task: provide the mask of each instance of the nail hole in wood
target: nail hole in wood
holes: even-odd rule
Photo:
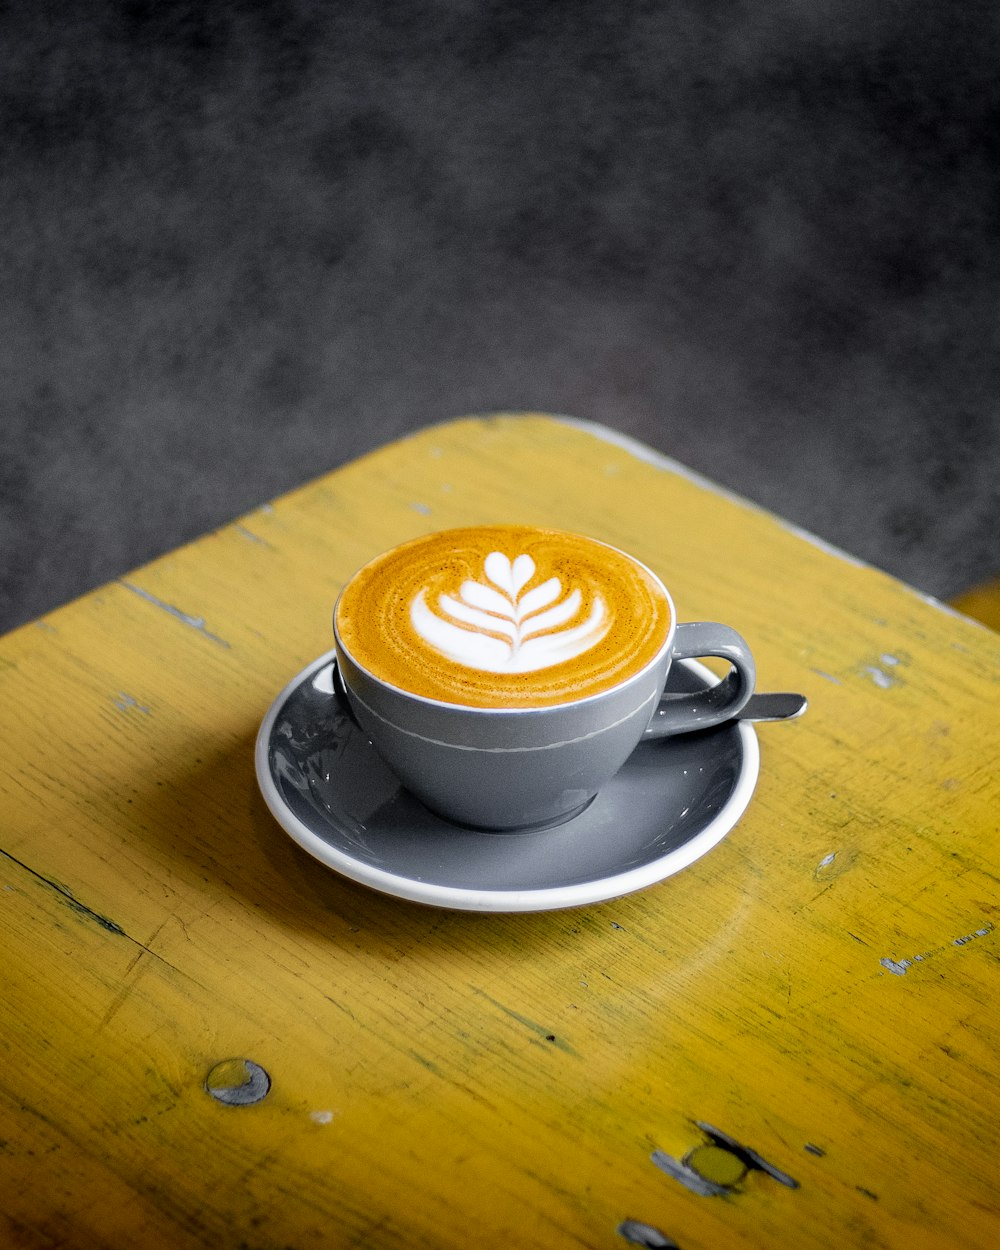
[[[213,1067],[206,1078],[205,1089],[216,1101],[228,1106],[245,1106],[260,1102],[269,1092],[271,1083],[269,1075],[261,1066],[250,1060],[239,1058],[223,1060]]]

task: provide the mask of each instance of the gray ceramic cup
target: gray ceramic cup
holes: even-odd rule
[[[584,809],[605,783],[616,774],[641,741],[709,728],[735,716],[753,693],[756,669],[747,643],[733,628],[714,622],[677,624],[672,601],[663,587],[671,609],[672,626],[663,647],[645,667],[606,692],[543,708],[478,708],[437,701],[390,685],[359,665],[334,629],[339,674],[352,714],[390,768],[426,806],[448,820],[467,826],[494,830],[537,829],[567,821]],[[663,694],[672,661],[702,657],[720,657],[733,665],[729,674],[715,685],[691,694]]]

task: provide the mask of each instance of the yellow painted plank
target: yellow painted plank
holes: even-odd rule
[[[977,620],[995,630],[1000,631],[1000,578],[971,587],[950,602],[955,609]]]
[[[655,1226],[685,1250],[725,1247],[994,1247],[1000,1230],[993,1137],[1000,1118],[998,913],[1000,637],[650,455],[584,427],[540,416],[452,422],[376,452],[0,640],[0,936],[6,988],[0,1034],[0,1245],[320,1247],[621,1246],[624,1219]],[[639,894],[580,911],[523,916],[453,914],[384,898],[336,877],[295,848],[271,819],[253,783],[252,744],[261,717],[283,683],[330,644],[330,611],[339,586],[368,556],[428,529],[494,520],[562,525],[614,542],[645,560],[672,587],[681,617],[726,619],[751,640],[764,687],[805,690],[812,706],[799,723],[761,727],[761,783],[745,818],[716,850],[682,874]],[[800,1184],[793,1189],[758,1168],[722,1198],[698,1195],[652,1162],[655,1150],[676,1159],[706,1140],[697,1120],[730,1134]],[[221,1107],[203,1089],[212,1065],[237,1056],[262,1064],[274,1084],[258,1106]]]

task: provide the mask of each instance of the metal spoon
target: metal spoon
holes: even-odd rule
[[[753,721],[774,721],[790,719],[800,716],[807,709],[807,698],[801,694],[789,692],[768,692],[753,695],[733,719]]]

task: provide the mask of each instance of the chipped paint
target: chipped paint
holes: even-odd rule
[[[886,957],[880,959],[880,965],[887,971],[896,976],[904,976],[910,968],[935,956],[952,947],[963,947],[990,934],[994,930],[995,926],[991,921],[968,933],[952,939],[949,943],[922,953],[906,958],[897,960]]]
[[[636,1220],[626,1219],[617,1228],[617,1233],[631,1243],[650,1250],[681,1250],[677,1243],[652,1226]]]
[[[896,670],[908,664],[911,657],[904,653],[896,653],[883,652],[877,657],[877,661],[863,666],[860,671],[869,675],[875,684],[882,689],[888,689],[900,680],[900,676]]]
[[[744,1146],[724,1132],[704,1122],[696,1122],[698,1128],[707,1135],[714,1144],[722,1146],[746,1160],[748,1166],[763,1171],[783,1185],[790,1188],[798,1188],[798,1182],[789,1175],[768,1162],[757,1151]]]
[[[151,709],[147,706],[141,703],[134,697],[124,692],[120,692],[114,701],[115,706],[123,712],[127,712],[133,709],[146,715],[152,715]]]
[[[695,1147],[682,1159],[677,1159],[658,1149],[651,1154],[651,1161],[660,1169],[700,1196],[726,1196],[739,1191],[735,1188],[747,1171],[754,1170],[763,1172],[788,1188],[796,1189],[800,1186],[795,1179],[763,1158],[758,1152],[741,1144],[729,1135],[707,1123],[698,1121],[695,1126],[708,1138],[708,1143]],[[724,1168],[720,1163],[721,1155],[728,1155],[731,1161]],[[703,1175],[699,1164],[703,1162],[708,1165],[703,1168],[710,1175]]]
[[[318,1125],[326,1125],[332,1122],[335,1114],[329,1110],[317,1110],[310,1113],[310,1119]]]
[[[236,523],[232,527],[235,532],[252,543],[270,548],[273,546],[267,540],[253,532],[249,528],[242,524]]]
[[[430,516],[432,512],[431,507],[422,502],[416,501],[412,501],[410,507],[415,511],[425,516]]]
[[[658,1168],[693,1192],[701,1196],[725,1196],[731,1191],[726,1187],[705,1179],[688,1167],[684,1162],[673,1157],[660,1150],[656,1150],[650,1156],[651,1160]]]
[[[227,641],[209,631],[206,627],[206,623],[204,617],[195,617],[168,603],[140,587],[127,581],[121,580],[119,584],[133,593],[172,616],[191,628],[201,633],[207,638],[217,644],[229,649],[230,645]]]
[[[829,882],[841,876],[853,868],[857,861],[858,853],[856,849],[850,849],[830,852],[818,863],[813,871],[813,876],[816,881]]]

